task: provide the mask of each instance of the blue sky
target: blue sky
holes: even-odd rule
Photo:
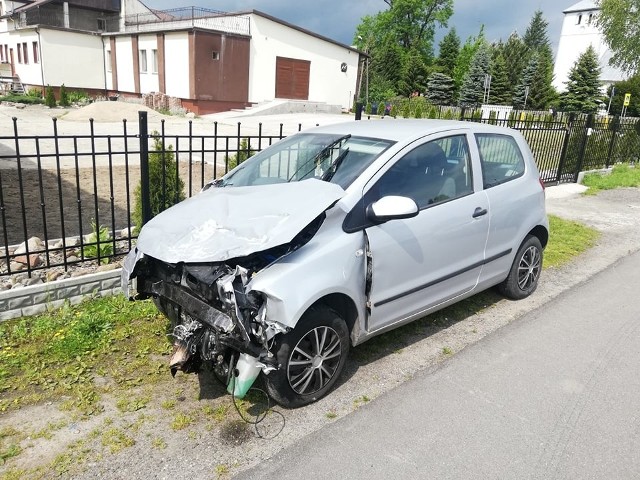
[[[213,1],[194,0],[178,3],[174,0],[142,0],[151,8],[168,9],[180,6],[199,6],[227,12],[252,9],[259,10],[304,28],[346,44],[352,44],[354,30],[364,15],[376,13],[387,8],[383,0],[222,0]],[[454,6],[454,15],[449,22],[449,27],[454,26],[463,42],[468,36],[477,34],[481,24],[485,24],[485,34],[489,41],[505,39],[515,30],[523,34],[533,14],[538,8],[542,10],[546,19],[549,23],[549,36],[554,50],[558,43],[563,17],[562,11],[578,2],[578,0],[456,0]],[[447,29],[440,29],[436,36],[438,40],[446,33]]]

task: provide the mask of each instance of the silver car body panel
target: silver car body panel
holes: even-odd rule
[[[354,122],[314,128],[304,133],[350,134],[396,141],[344,190],[337,185],[316,180],[249,187],[212,188],[156,216],[142,229],[135,258],[127,263],[129,273],[142,253],[166,262],[221,262],[287,243],[317,216],[326,211],[326,218],[317,232],[307,243],[254,274],[246,285],[246,291],[262,292],[266,300],[265,316],[268,322],[294,328],[301,317],[313,304],[329,295],[341,295],[351,300],[358,315],[350,336],[354,344],[468,296],[505,279],[520,243],[535,226],[548,227],[544,206],[544,195],[532,155],[523,137],[517,131],[510,131],[525,157],[526,171],[524,176],[494,188],[483,189],[479,152],[473,134],[479,132],[506,134],[506,129],[485,125],[447,121],[384,120],[375,122]],[[422,210],[417,217],[391,221],[352,233],[345,233],[342,228],[344,218],[358,203],[371,185],[408,151],[419,143],[449,135],[467,135],[472,165],[474,193]],[[367,293],[367,258],[374,265],[369,289]],[[472,219],[473,212],[478,207],[488,209],[488,215]]]
[[[145,254],[168,263],[192,263],[221,262],[288,243],[309,223],[344,195],[344,190],[338,185],[314,179],[304,181],[260,186],[224,188],[211,188],[161,213],[149,221],[140,232],[137,248]]]

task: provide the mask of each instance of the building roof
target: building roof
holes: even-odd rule
[[[595,10],[599,10],[599,7],[594,0],[582,0],[563,11],[564,14],[581,11]]]
[[[252,14],[257,15],[290,28],[327,42],[350,50],[361,54],[366,55],[365,53],[352,46],[339,42],[330,38],[306,29],[273,16],[258,10],[253,9],[248,11],[239,12],[236,14]]]

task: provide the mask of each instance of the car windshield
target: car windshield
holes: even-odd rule
[[[300,133],[282,140],[247,160],[223,177],[216,185],[220,187],[231,186],[249,186],[299,181],[310,178],[316,178],[337,184],[346,189],[383,151],[393,144],[392,141],[347,135],[311,134]]]

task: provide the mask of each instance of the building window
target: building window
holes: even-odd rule
[[[590,15],[589,13],[588,20],[588,25],[591,25],[592,24],[594,15],[591,13]]]
[[[26,42],[22,44],[23,52],[23,59],[25,64],[27,64],[29,63],[28,58],[28,53],[27,44]]]
[[[4,56],[4,49],[2,45],[0,45],[0,62],[4,62],[5,61]]]
[[[39,58],[38,43],[36,42],[32,42],[32,47],[34,63],[39,63]]]
[[[97,29],[99,32],[103,32],[106,31],[106,19],[102,18],[98,18],[97,21]]]
[[[17,44],[17,49],[18,63],[21,64],[22,62],[22,51],[21,44]]]
[[[112,70],[112,55],[111,50],[106,50],[106,68],[107,72],[111,72]]]
[[[147,59],[146,50],[139,50],[139,61],[140,73],[147,73],[148,69],[147,64]]]
[[[577,25],[580,25],[582,21],[582,14],[579,14],[577,20]]]
[[[212,51],[212,59],[215,60],[219,60],[219,52],[216,51]]]
[[[152,49],[152,73],[157,74],[158,72],[158,54],[157,49]]]
[[[4,45],[4,57],[6,62],[9,62],[8,45]]]

